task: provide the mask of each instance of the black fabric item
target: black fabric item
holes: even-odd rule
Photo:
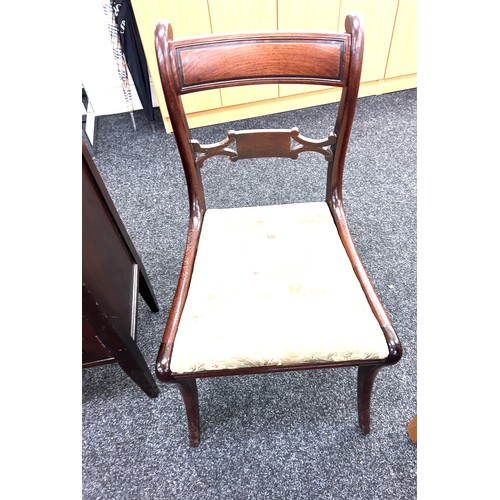
[[[126,62],[133,80],[139,97],[144,110],[150,122],[154,121],[154,117],[149,76],[146,59],[135,17],[130,0],[112,0],[112,4],[115,18],[118,28],[122,49],[125,56]]]

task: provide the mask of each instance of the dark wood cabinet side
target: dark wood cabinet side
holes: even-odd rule
[[[82,366],[86,368],[116,361],[132,379],[151,397],[158,395],[158,390],[146,362],[135,341],[137,297],[139,292],[153,312],[158,312],[158,305],[144,267],[136,250],[118,214],[96,167],[83,141],[82,142],[82,315]]]

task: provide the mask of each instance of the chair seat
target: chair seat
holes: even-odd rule
[[[328,206],[325,202],[207,210],[204,219],[191,284],[174,343],[170,366],[172,373],[187,373],[248,367],[365,360],[385,360],[388,355],[388,346],[380,326],[372,312],[342,244]]]

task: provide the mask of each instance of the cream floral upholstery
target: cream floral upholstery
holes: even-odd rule
[[[382,331],[369,306],[340,240],[327,204],[322,202],[209,210],[205,214],[191,285],[174,344],[171,362],[172,373],[181,373],[269,365],[287,365],[308,362],[317,363],[348,360],[385,359],[388,355],[388,348]]]

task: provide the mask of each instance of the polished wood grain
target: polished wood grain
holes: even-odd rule
[[[374,366],[359,366],[358,371],[357,385],[358,416],[360,428],[363,434],[369,434],[371,427],[370,410],[371,396],[375,378],[382,366],[379,364]]]
[[[204,38],[186,41],[179,41],[172,44],[176,62],[178,79],[176,83],[177,89],[181,93],[246,84],[273,83],[298,83],[327,84],[337,86],[345,86],[346,78],[344,59],[348,58],[348,39],[340,36],[330,37],[318,34],[296,35],[266,33],[268,34],[230,35],[221,38],[211,37],[208,41]]]
[[[200,168],[208,158],[220,155],[227,156],[233,161],[244,159],[279,157],[297,159],[300,153],[307,152],[316,152],[322,154],[326,160],[331,160],[333,156],[330,146],[334,145],[336,141],[336,135],[332,133],[325,139],[311,139],[301,135],[298,128],[291,129],[263,130],[229,131],[226,139],[218,143],[205,145],[196,140],[190,140],[195,154],[201,153],[196,157],[196,165]],[[229,148],[234,142],[235,148]],[[294,146],[294,142],[299,144]]]
[[[381,367],[395,363],[401,358],[402,350],[398,337],[362,263],[351,236],[344,211],[342,192],[344,166],[355,110],[361,76],[364,42],[362,22],[359,16],[348,14],[345,23],[345,32],[275,32],[216,35],[175,40],[171,25],[159,21],[155,34],[157,58],[163,90],[187,181],[190,211],[187,241],[179,279],[157,358],[156,373],[160,380],[179,384],[199,378],[353,366],[358,367],[358,414],[361,431],[366,434],[370,429],[370,399],[375,377]],[[372,360],[229,369],[179,374],[171,373],[170,362],[178,326],[188,294],[206,207],[200,168],[205,160],[217,154],[224,155],[231,159],[275,156],[291,157],[301,149],[322,153],[327,161],[326,200],[348,257],[371,308],[387,341],[389,353],[387,359],[376,362]],[[341,88],[341,98],[333,132],[326,139],[312,140],[300,136],[298,128],[282,130],[229,131],[227,138],[218,143],[203,145],[192,138],[180,97],[182,93],[241,85],[263,83],[309,83]],[[189,423],[191,447],[199,444],[199,421],[196,385],[190,382],[181,386]],[[295,148],[290,146],[291,137],[300,144]],[[237,148],[231,147],[234,140]]]
[[[185,406],[188,425],[189,442],[191,447],[197,447],[200,443],[200,427],[199,406],[197,385],[195,379],[191,379],[187,380],[177,380],[176,383],[180,390]]]
[[[354,118],[357,96],[360,83],[364,48],[363,28],[359,17],[348,15],[346,19],[346,31],[352,35],[349,84],[343,91],[334,131],[337,136],[337,142],[334,157],[328,168],[326,197],[341,239],[372,310],[376,317],[386,337],[390,353],[386,363],[395,363],[402,357],[402,349],[399,339],[395,333],[384,307],[377,294],[360,258],[351,235],[344,210],[342,187],[344,167],[348,144]]]

